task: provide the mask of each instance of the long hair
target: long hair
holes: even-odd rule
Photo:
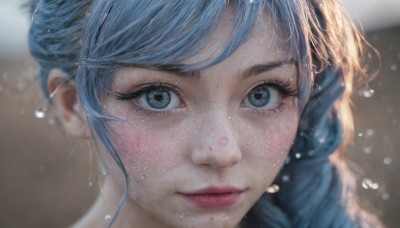
[[[120,67],[129,66],[154,69],[172,70],[181,72],[204,69],[219,63],[231,55],[242,43],[246,42],[262,12],[267,10],[271,15],[276,28],[282,27],[289,35],[286,41],[291,48],[290,57],[297,62],[299,73],[298,87],[299,109],[301,116],[296,140],[280,173],[273,183],[280,186],[280,191],[274,194],[265,193],[242,221],[241,225],[252,227],[342,227],[365,226],[373,222],[356,206],[351,188],[346,186],[343,176],[349,175],[340,159],[331,159],[338,149],[343,146],[352,129],[352,121],[349,103],[355,73],[362,70],[363,40],[338,0],[250,0],[212,1],[194,0],[189,1],[131,0],[110,1],[102,0],[69,0],[63,1],[31,0],[31,10],[33,19],[29,35],[30,51],[40,66],[39,79],[43,93],[50,102],[47,85],[48,75],[51,69],[58,68],[66,72],[71,80],[75,81],[79,98],[90,125],[125,176],[125,191],[111,224],[115,221],[127,198],[129,184],[125,167],[109,135],[107,122],[120,120],[103,113],[101,97],[110,96],[107,92],[114,74]],[[223,13],[229,7],[234,11],[235,19],[232,34],[221,52],[197,63],[186,65],[176,63],[195,55],[205,47],[219,23]]]

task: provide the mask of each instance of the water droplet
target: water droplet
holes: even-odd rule
[[[111,215],[107,214],[104,218],[106,221],[111,220],[112,216],[111,218]]]
[[[392,64],[390,67],[390,70],[395,71],[399,68],[398,67],[396,64]]]
[[[39,107],[39,108],[35,110],[35,114],[36,118],[44,118],[45,116],[45,112],[42,107]]]
[[[367,146],[363,148],[364,153],[369,154],[372,152],[372,147],[371,146]]]
[[[286,181],[287,183],[290,179],[289,175],[286,174],[282,176],[282,181],[286,183]]]
[[[367,87],[365,88],[360,91],[360,95],[364,97],[369,98],[373,96],[375,91],[372,89]]]
[[[46,172],[46,167],[44,166],[39,166],[39,173],[43,174],[44,173]]]
[[[277,193],[280,189],[278,185],[275,184],[273,185],[269,187],[268,186],[267,192],[270,193]]]
[[[373,129],[367,129],[366,131],[366,135],[369,136],[373,136],[375,132]]]
[[[375,182],[374,183],[371,179],[367,178],[363,178],[362,181],[362,187],[365,189],[371,189],[375,190],[379,188],[379,184]]]
[[[251,4],[254,3],[254,0],[249,0],[250,5]]]
[[[55,123],[55,118],[50,118],[49,117],[48,122],[50,125],[54,125]]]
[[[322,137],[318,139],[318,141],[321,145],[322,144],[325,142],[325,138]]]
[[[297,159],[301,158],[301,154],[300,153],[296,153],[295,156]]]
[[[385,157],[383,161],[385,165],[390,165],[392,163],[392,159],[390,157],[386,157],[386,159]]]
[[[231,120],[231,116],[228,116],[228,120]]]
[[[139,178],[142,180],[146,179],[145,178],[143,175]]]
[[[89,181],[88,184],[89,187],[92,187],[93,186],[93,182],[91,181]]]
[[[300,133],[300,136],[304,137],[305,135],[305,134],[302,130]]]
[[[383,200],[387,201],[388,200],[390,199],[390,194],[386,192],[383,192],[381,196]]]
[[[291,159],[291,157],[289,156],[285,159],[284,164],[286,165],[290,163]]]
[[[363,133],[358,133],[358,137],[362,137],[363,135]]]

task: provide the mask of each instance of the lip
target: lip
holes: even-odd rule
[[[231,206],[237,202],[244,191],[237,188],[231,186],[227,186],[219,187],[212,186],[203,189],[191,192],[186,193],[182,193],[183,198],[187,201],[197,206],[197,207],[209,209],[214,208],[225,208]]]

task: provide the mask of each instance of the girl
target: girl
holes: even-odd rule
[[[94,141],[109,173],[100,199],[74,227],[243,227],[328,227],[379,226],[377,222],[358,207],[354,197],[351,176],[338,154],[351,134],[352,124],[349,100],[355,73],[361,70],[362,40],[339,1],[325,0],[234,0],[230,1],[128,0],[109,1],[101,0],[70,0],[58,1],[36,0],[31,3],[32,21],[29,37],[31,53],[40,66],[40,85],[45,96],[57,111],[68,133]]]

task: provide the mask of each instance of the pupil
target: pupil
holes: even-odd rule
[[[162,109],[166,107],[170,104],[171,100],[171,95],[169,91],[165,89],[161,89],[157,90],[154,90],[147,93],[146,98],[149,105],[150,106],[155,109]]]
[[[164,97],[160,94],[156,94],[158,95],[155,95],[155,100],[157,101],[161,101],[163,98]]]
[[[257,88],[250,92],[249,97],[248,95],[248,100],[250,103],[252,105],[256,107],[263,107],[269,103],[270,101],[270,93],[268,89],[269,88],[261,87],[259,88]]]
[[[258,93],[255,94],[255,99],[260,100],[262,98],[262,94],[258,92]]]

